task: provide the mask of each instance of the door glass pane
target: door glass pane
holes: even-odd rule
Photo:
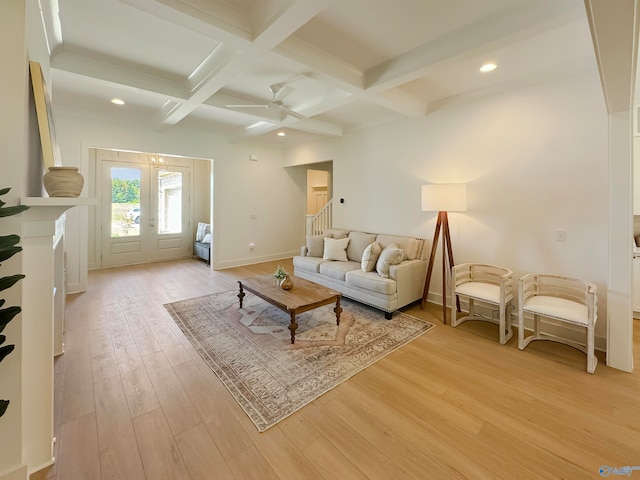
[[[182,233],[182,174],[178,172],[161,171],[158,174],[158,234]]]
[[[141,170],[133,168],[125,168],[113,167],[111,170],[111,187],[112,191],[111,212],[111,238],[118,237],[138,236],[140,233],[140,192]]]

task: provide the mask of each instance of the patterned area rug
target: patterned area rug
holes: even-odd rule
[[[434,325],[403,313],[394,313],[392,320],[385,320],[382,311],[342,298],[341,326],[337,326],[333,305],[319,308],[296,316],[298,325],[294,345],[290,344],[289,316],[249,292],[244,299],[244,306],[240,310],[236,290],[163,305],[174,320],[261,432],[267,429],[386,355],[429,330]]]

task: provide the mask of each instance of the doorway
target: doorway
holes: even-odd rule
[[[191,167],[184,165],[171,165],[167,158],[142,156],[142,161],[113,161],[103,160],[100,164],[100,203],[101,207],[100,222],[101,266],[106,267],[142,263],[186,257],[190,255],[192,233],[190,227],[190,203]]]
[[[316,215],[326,205],[330,198],[330,172],[326,170],[307,169],[307,202],[306,215]]]

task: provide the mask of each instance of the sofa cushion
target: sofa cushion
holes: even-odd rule
[[[341,239],[325,238],[324,241],[324,248],[323,259],[325,260],[348,261],[346,250],[349,242],[348,238]]]
[[[377,235],[376,241],[380,244],[383,249],[389,245],[395,244],[404,251],[404,259],[411,260],[416,259],[418,254],[419,242],[416,238],[404,236],[395,236],[383,234]]]
[[[346,280],[345,279],[345,274],[350,271],[355,270],[360,270],[360,264],[357,262],[351,262],[347,261],[343,262],[339,261],[326,261],[320,264],[319,272],[324,275],[328,277],[342,281]]]
[[[349,234],[350,230],[341,229],[335,228],[330,228],[323,231],[323,234],[332,238],[340,239],[343,238],[347,238],[348,234]]]
[[[383,278],[375,272],[364,272],[361,270],[347,271],[345,278],[348,285],[365,289],[378,293],[390,295],[395,294],[397,289],[397,285],[395,280],[388,278]]]
[[[324,261],[321,257],[314,257],[298,256],[293,257],[293,263],[295,268],[300,270],[309,272],[318,273],[320,266]]]
[[[376,264],[376,270],[379,275],[384,278],[389,278],[389,267],[392,265],[397,265],[403,261],[404,255],[403,250],[395,243],[389,245],[383,249]]]
[[[349,242],[346,252],[349,260],[352,261],[361,262],[364,250],[376,239],[376,234],[372,234],[361,232],[355,232],[353,231],[348,234]]]
[[[324,238],[326,238],[326,235],[306,235],[306,241],[307,251],[306,255],[314,257],[322,257],[324,250]]]
[[[365,249],[362,256],[361,267],[362,272],[369,272],[374,271],[377,261],[382,250],[380,246],[377,242],[373,242],[368,246]]]

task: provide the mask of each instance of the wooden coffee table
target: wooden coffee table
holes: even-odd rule
[[[295,332],[298,326],[296,322],[296,315],[335,302],[336,324],[340,325],[340,315],[342,311],[340,304],[342,294],[325,287],[295,276],[290,277],[293,282],[293,288],[289,290],[284,290],[276,286],[273,275],[263,275],[238,281],[239,287],[238,296],[241,309],[243,304],[244,290],[250,292],[290,315],[290,323],[288,327],[291,333],[291,344],[295,342]]]

